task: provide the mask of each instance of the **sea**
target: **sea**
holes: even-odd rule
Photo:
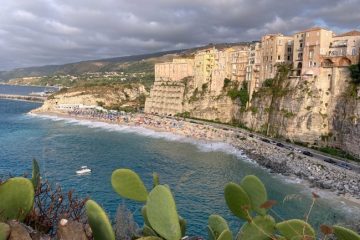
[[[30,110],[40,107],[39,103],[5,100],[0,100],[0,178],[4,178],[26,174],[30,176],[32,159],[36,158],[40,164],[42,178],[50,181],[54,186],[60,185],[64,191],[74,190],[74,194],[82,198],[88,197],[96,201],[105,209],[112,221],[119,205],[126,204],[140,227],[143,223],[140,212],[142,204],[122,198],[113,191],[110,180],[111,173],[117,168],[130,168],[140,175],[149,190],[152,186],[152,173],[157,172],[160,176],[160,183],[169,185],[175,198],[179,214],[188,221],[187,235],[207,237],[207,222],[210,214],[220,214],[228,221],[235,234],[243,222],[232,215],[226,205],[223,194],[225,184],[229,182],[239,183],[244,176],[252,174],[258,176],[264,183],[268,191],[269,198],[278,201],[270,213],[278,221],[294,218],[303,219],[308,212],[311,204],[312,189],[298,179],[274,174],[259,166],[241,151],[226,143],[201,141],[166,133],[159,133],[151,130],[82,120],[75,120],[46,116],[36,116],[28,114]],[[352,224],[360,221],[360,210],[358,206],[347,203],[329,193],[317,192],[321,197],[316,203],[309,217],[310,221],[318,231],[321,224]],[[76,171],[84,164],[93,170],[90,175],[77,176]],[[18,94],[27,90],[22,87],[12,87],[6,94]]]

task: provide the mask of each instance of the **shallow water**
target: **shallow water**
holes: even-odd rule
[[[34,103],[0,100],[0,177],[8,174],[17,175],[31,172],[31,161],[33,157],[37,158],[41,165],[42,174],[52,182],[61,184],[65,189],[76,189],[77,194],[84,197],[89,196],[100,203],[113,218],[117,206],[124,201],[133,212],[137,222],[141,225],[140,209],[141,205],[121,198],[113,192],[110,182],[110,175],[115,168],[131,168],[140,174],[149,189],[152,184],[151,172],[159,172],[161,182],[169,184],[175,196],[179,212],[188,222],[188,234],[206,236],[207,217],[214,212],[220,214],[228,220],[233,230],[237,231],[240,221],[231,215],[225,204],[223,196],[223,187],[229,181],[240,182],[243,177],[249,174],[257,175],[266,185],[270,199],[276,199],[279,203],[274,208],[275,213],[271,213],[274,217],[286,219],[291,218],[303,218],[307,212],[311,203],[311,190],[305,187],[295,179],[289,179],[273,174],[257,165],[245,156],[241,151],[223,143],[214,143],[194,140],[167,133],[159,133],[141,128],[133,128],[102,123],[64,119],[53,117],[37,117],[26,114],[29,110],[40,106]],[[325,198],[319,200],[310,216],[310,222],[318,226],[322,223],[341,223],[349,220],[358,221],[360,217],[360,212],[359,208],[347,206],[334,199]],[[75,171],[85,164],[93,169],[93,174],[85,176],[76,176]],[[282,201],[287,196],[293,200]]]

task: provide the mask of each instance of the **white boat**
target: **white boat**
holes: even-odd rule
[[[81,169],[76,171],[76,174],[80,175],[84,174],[88,174],[91,173],[92,170],[86,166],[82,166]]]

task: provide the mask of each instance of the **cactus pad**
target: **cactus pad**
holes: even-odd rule
[[[295,239],[298,237],[302,237],[306,236],[306,239],[315,239],[315,232],[313,228],[307,223],[305,221],[296,219],[291,219],[293,220],[289,220],[281,222],[277,224],[276,223],[276,228],[280,233],[280,234],[288,239]]]
[[[334,234],[338,240],[360,240],[360,235],[353,231],[349,229],[336,225],[334,227],[333,225]]]
[[[130,199],[142,202],[145,202],[147,199],[148,193],[144,185],[144,184],[140,178],[136,173],[131,170],[127,169],[118,169],[113,172],[111,178],[111,182],[114,189],[120,196]]]
[[[115,240],[115,236],[113,231],[112,226],[108,218],[108,217],[104,211],[95,201],[89,200],[88,200],[85,205],[86,209],[86,213],[88,218],[89,224],[92,230],[93,234],[94,240]]]
[[[251,208],[251,205],[250,200],[247,194],[243,188],[237,184],[230,182],[225,187],[224,193],[226,202],[227,205],[233,214],[238,217],[247,220],[249,220],[248,212]]]
[[[167,240],[179,240],[181,237],[181,230],[179,222],[179,217],[177,213],[176,205],[170,190],[165,186],[161,185],[157,185],[149,194],[146,206],[146,210],[147,216],[152,228],[161,236]]]
[[[267,201],[267,193],[266,189],[264,185],[259,178],[253,175],[249,175],[245,177],[244,177],[241,183],[241,186],[245,191],[248,195],[253,210],[257,212],[257,213],[261,215],[265,215],[267,210],[263,208],[260,208],[261,205]]]
[[[29,212],[32,210],[34,201],[34,187],[31,181],[25,178],[19,177],[14,177],[16,178],[11,178],[6,181],[0,185],[0,221],[4,221],[9,220],[16,219],[20,221],[23,221]]]
[[[272,240],[271,236],[272,236],[275,230],[275,221],[271,216],[267,215],[265,216],[258,216],[254,218],[252,222],[245,223],[241,228],[239,233],[237,239],[246,240]]]

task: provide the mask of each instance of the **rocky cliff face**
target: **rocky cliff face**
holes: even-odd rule
[[[360,157],[360,86],[356,89],[349,87],[350,93],[339,98],[337,102],[333,113],[332,124],[331,123],[333,136],[329,140],[329,144],[343,149]]]
[[[340,68],[330,73],[337,76],[331,80],[327,68],[319,77],[297,78],[288,78],[267,87],[261,87],[253,96],[251,101],[246,109],[241,108],[239,100],[232,100],[225,89],[218,95],[205,87],[199,90],[193,89],[191,83],[186,87],[183,110],[189,112],[192,117],[225,122],[235,121],[253,130],[275,137],[282,137],[295,142],[309,143],[318,146],[329,146],[338,147],[360,157],[360,89],[352,85],[347,68]]]
[[[101,106],[106,108],[117,109],[136,109],[143,108],[145,98],[148,94],[145,88],[142,84],[119,84],[111,86],[100,86],[82,87],[66,89],[59,92],[49,97],[49,98],[38,111],[53,111],[60,104],[77,104],[90,105]]]
[[[360,156],[360,103],[358,94],[359,89],[350,84],[350,79],[346,68],[338,71],[340,81],[335,86],[333,82],[317,78],[300,79],[298,78],[290,78],[285,80],[277,87],[264,87],[255,93],[248,109],[237,116],[235,118],[246,126],[256,131],[262,132],[272,136],[283,137],[292,141],[308,143],[319,146],[323,146],[327,145],[343,149],[355,155]]]

